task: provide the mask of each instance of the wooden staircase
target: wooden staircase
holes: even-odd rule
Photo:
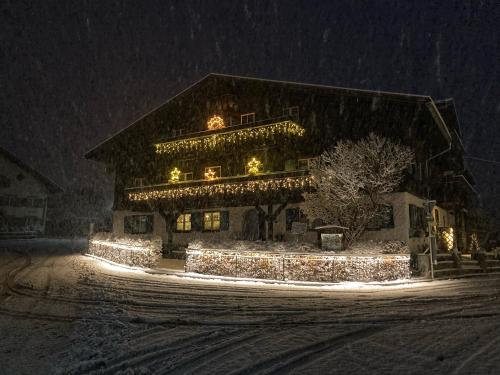
[[[476,276],[491,273],[500,273],[500,260],[495,258],[494,253],[484,253],[482,260],[472,259],[469,254],[460,255],[456,259],[452,253],[437,253],[437,264],[434,265],[434,277],[438,279],[468,277]]]

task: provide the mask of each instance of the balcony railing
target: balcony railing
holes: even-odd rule
[[[196,152],[211,151],[224,148],[233,145],[239,145],[250,142],[256,143],[283,136],[291,138],[301,137],[305,134],[305,130],[295,122],[289,119],[282,119],[280,122],[275,119],[258,123],[238,125],[215,130],[198,132],[184,135],[162,143],[158,143],[154,144],[156,154],[174,154]]]
[[[291,172],[275,172],[256,175],[251,175],[223,177],[212,180],[195,180],[153,185],[141,187],[125,188],[129,200],[134,201],[144,201],[153,199],[173,199],[203,196],[217,194],[235,195],[256,192],[263,192],[283,190],[304,190],[309,188],[312,181],[312,177],[308,175],[307,171],[295,171]]]

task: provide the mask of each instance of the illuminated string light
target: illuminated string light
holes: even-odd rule
[[[224,121],[222,117],[216,115],[212,117],[207,121],[207,129],[210,130],[215,130],[220,129],[225,127]]]
[[[305,129],[292,121],[282,121],[282,122],[259,126],[255,127],[236,130],[230,130],[220,133],[173,141],[154,144],[156,154],[174,154],[190,152],[210,151],[226,147],[232,145],[238,145],[244,143],[264,141],[277,136],[302,137],[305,133]]]
[[[283,189],[288,190],[294,190],[298,189],[303,190],[309,188],[313,179],[311,176],[300,176],[296,177],[291,177],[252,181],[225,183],[217,183],[215,184],[173,188],[168,186],[164,189],[136,192],[131,192],[127,195],[130,201],[141,201],[161,199],[176,199],[180,198],[219,194],[231,195],[235,195],[261,191],[261,192],[276,191]]]
[[[447,251],[452,251],[454,246],[454,232],[452,227],[448,227],[450,228],[443,228],[441,233],[442,235],[442,239]]]
[[[213,180],[217,178],[216,172],[210,168],[208,168],[208,170],[204,173],[205,179],[209,180]]]
[[[395,255],[351,256],[333,255],[322,252],[308,253],[287,253],[272,251],[240,251],[217,249],[187,249],[186,250],[186,271],[204,274],[268,279],[329,282],[352,281],[385,281],[411,278],[410,264],[410,256],[405,254]]]
[[[259,160],[254,157],[248,162],[247,166],[248,168],[248,173],[252,175],[258,174],[261,170],[262,168],[262,164]]]
[[[472,253],[478,252],[480,250],[480,246],[477,235],[478,234],[474,233],[470,236],[470,240],[469,251]]]
[[[170,173],[170,178],[169,182],[174,183],[176,183],[180,181],[180,178],[181,172],[176,166]]]

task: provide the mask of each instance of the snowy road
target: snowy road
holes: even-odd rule
[[[167,373],[228,374],[342,373],[481,374],[500,374],[500,277],[417,283],[404,287],[384,287],[357,289],[325,289],[203,281],[124,270],[78,254],[85,242],[35,240],[0,243],[0,374],[69,374],[92,373],[163,374]]]

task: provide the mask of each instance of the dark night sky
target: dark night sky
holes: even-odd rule
[[[431,95],[434,99],[455,98],[467,154],[490,159],[500,160],[500,1],[350,1],[122,1],[4,1],[1,6],[0,96],[1,110],[0,144],[66,187],[91,182],[95,177],[95,165],[82,157],[85,151],[209,72],[256,76],[266,78]],[[484,198],[499,200],[500,165],[470,160],[469,164]]]

